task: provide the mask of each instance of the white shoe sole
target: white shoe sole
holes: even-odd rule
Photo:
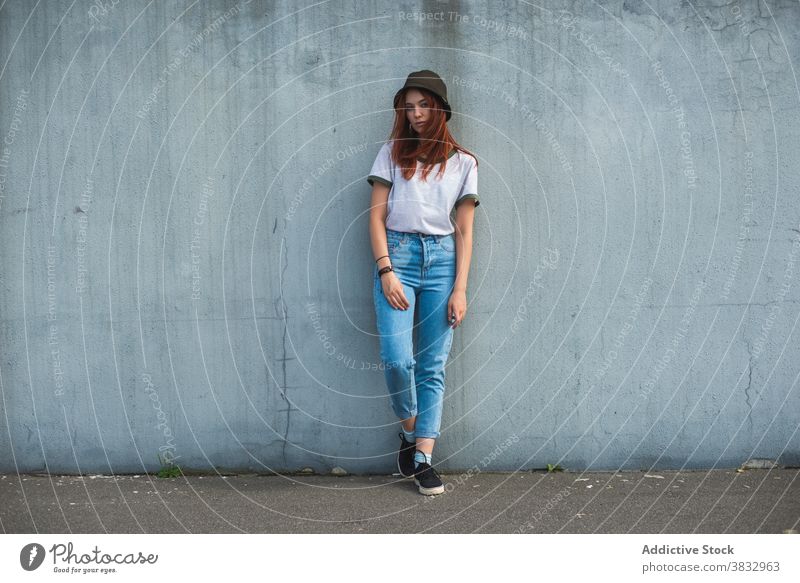
[[[421,486],[418,480],[417,481],[415,477],[414,482],[418,486],[420,494],[427,495],[436,495],[440,494],[444,492],[444,485],[438,487],[430,488],[426,488]]]

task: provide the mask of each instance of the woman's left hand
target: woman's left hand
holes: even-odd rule
[[[467,306],[466,293],[463,291],[453,291],[449,299],[447,313],[448,324],[453,328],[459,327],[467,311]]]

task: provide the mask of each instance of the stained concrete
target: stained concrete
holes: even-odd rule
[[[166,478],[144,475],[112,476],[66,476],[0,475],[0,525],[5,533],[445,533],[505,533],[509,534],[568,533],[659,533],[778,534],[797,530],[800,514],[798,471],[794,470],[722,470],[702,471],[549,473],[543,472],[442,474],[445,492],[436,496],[421,496],[412,480],[393,476],[212,475]]]

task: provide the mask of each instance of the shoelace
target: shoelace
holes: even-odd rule
[[[437,479],[441,479],[439,475],[435,468],[427,463],[428,462],[424,462],[419,465],[421,469],[417,472],[420,479],[429,474]]]

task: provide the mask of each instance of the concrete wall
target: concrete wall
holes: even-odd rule
[[[800,10],[796,2],[660,2],[547,3],[389,2],[274,3],[263,2],[41,2],[10,0],[0,6],[0,186],[1,357],[0,471],[125,472],[158,470],[160,454],[187,469],[293,470],[393,472],[398,427],[390,409],[379,359],[372,294],[372,259],[367,229],[370,189],[365,178],[392,120],[391,98],[410,71],[429,67],[445,77],[455,111],[450,124],[459,141],[479,156],[480,196],[466,321],[456,334],[447,371],[447,397],[435,459],[443,468],[508,470],[558,464],[570,470],[735,467],[751,457],[798,463],[800,242],[798,192]]]

